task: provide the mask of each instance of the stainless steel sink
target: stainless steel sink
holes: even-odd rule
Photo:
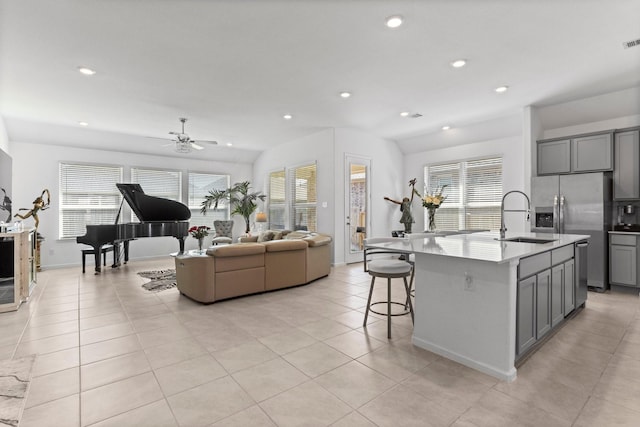
[[[539,238],[527,237],[512,237],[514,238],[496,239],[497,240],[511,242],[529,243],[538,244],[543,244],[552,242],[558,239]]]

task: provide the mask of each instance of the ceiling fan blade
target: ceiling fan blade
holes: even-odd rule
[[[218,145],[218,142],[213,140],[192,140],[192,142],[200,143],[203,144],[207,144]]]
[[[172,135],[178,135],[179,133],[174,131],[170,131],[169,134]]]
[[[191,147],[197,150],[202,150],[205,148],[201,146],[192,141],[191,143]]]

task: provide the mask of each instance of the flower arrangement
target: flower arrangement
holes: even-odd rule
[[[205,237],[209,234],[210,227],[206,226],[192,226],[188,231],[192,237],[196,238],[197,239],[201,239]]]
[[[432,194],[426,193],[422,200],[423,207],[427,208],[428,212],[428,230],[431,232],[435,232],[436,228],[435,221],[435,212],[442,204],[446,199],[448,197],[443,195],[443,192],[447,185],[443,185],[443,186],[436,189]]]
[[[447,185],[443,185],[443,186],[439,188],[432,194],[426,193],[422,200],[423,207],[430,209],[436,209],[440,207],[442,203],[446,200],[447,196],[443,196],[443,192]]]

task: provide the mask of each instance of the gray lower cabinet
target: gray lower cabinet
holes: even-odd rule
[[[611,235],[610,242],[611,241],[609,254],[610,260],[610,284],[630,286],[638,286],[637,277],[637,272],[638,254],[637,250],[636,235],[623,236],[619,235]],[[615,244],[616,242],[622,244]]]
[[[551,279],[551,326],[553,327],[560,323],[564,318],[564,313],[563,296],[565,276],[565,267],[563,263],[552,268]]]
[[[551,330],[551,270],[546,270],[536,275],[536,327],[537,339],[539,339]]]
[[[575,272],[574,249],[573,245],[569,245],[522,259],[518,268],[519,278],[517,292],[517,319],[516,358],[522,355],[537,342],[563,321],[565,317],[575,309]]]
[[[517,354],[522,354],[536,342],[536,277],[535,275],[518,282],[517,324]]]
[[[576,289],[575,282],[575,263],[574,259],[564,262],[564,268],[563,275],[564,273],[563,290],[563,315],[566,316],[572,312],[575,308]]]
[[[640,199],[640,130],[615,133],[615,166],[613,175],[614,179],[613,194],[615,200]]]

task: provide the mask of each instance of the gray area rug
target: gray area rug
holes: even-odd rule
[[[10,426],[14,427],[18,426],[23,410],[31,378],[32,370],[35,359],[35,355],[17,359],[0,360],[0,426]]]
[[[175,269],[167,269],[165,270],[157,270],[138,272],[137,274],[142,277],[151,279],[151,281],[144,284],[142,286],[145,290],[156,292],[164,290],[173,288],[177,285]]]

